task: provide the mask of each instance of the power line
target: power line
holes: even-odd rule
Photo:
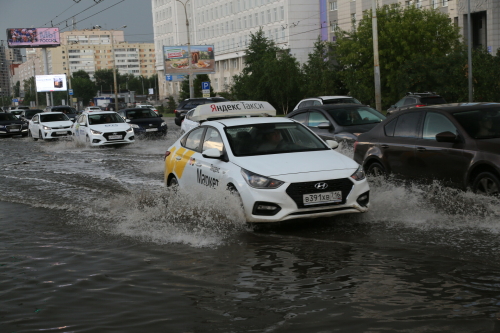
[[[59,14],[57,15],[51,20],[43,25],[44,26],[49,25],[47,24],[52,23],[52,21],[61,15],[65,12],[70,9],[77,4],[75,3],[68,8]]]
[[[126,0],[122,0],[104,9],[89,16],[74,23],[79,23],[102,12],[115,6],[125,1]],[[61,29],[60,31],[66,30],[68,27]],[[94,5],[90,7],[97,5],[97,3]]]

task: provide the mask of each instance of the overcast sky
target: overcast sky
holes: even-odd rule
[[[40,27],[51,27],[51,22],[62,31],[71,30],[71,20],[75,15],[76,29],[90,28],[95,25],[99,25],[104,29],[118,29],[124,25],[128,27],[124,29],[126,42],[154,42],[151,0],[75,0],[54,0],[0,0],[0,40],[6,40],[6,28]],[[66,27],[66,20],[69,27]]]

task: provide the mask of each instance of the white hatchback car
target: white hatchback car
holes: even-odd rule
[[[81,142],[85,142],[93,146],[102,146],[122,144],[129,144],[134,142],[134,132],[132,127],[117,113],[113,111],[102,111],[98,112],[88,111],[84,111],[77,119],[72,127],[72,131],[74,139]]]
[[[266,102],[252,102],[254,110],[246,109],[245,102],[223,102],[215,104],[207,104],[197,107],[193,116],[201,122],[201,126],[194,128],[179,139],[166,151],[164,179],[167,186],[177,185],[181,188],[191,188],[202,187],[214,189],[227,189],[238,194],[241,199],[247,222],[275,222],[300,218],[311,218],[351,213],[365,213],[369,207],[369,186],[361,166],[346,156],[331,150],[339,145],[336,141],[325,142],[305,126],[291,119],[270,117],[240,117],[245,114],[256,115],[258,108],[264,109],[271,105]],[[240,118],[223,119],[231,114],[239,116]]]
[[[180,135],[182,135],[187,132],[194,128],[199,126],[201,124],[200,123],[196,121],[191,119],[195,109],[191,109],[191,110],[187,112],[181,124],[181,128]]]
[[[35,141],[39,139],[45,140],[48,139],[55,139],[70,136],[72,133],[71,129],[73,122],[62,112],[43,112],[35,115],[30,119],[29,124],[29,134]]]

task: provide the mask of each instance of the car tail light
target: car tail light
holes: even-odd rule
[[[414,107],[423,107],[427,105],[424,104],[419,104]]]
[[[170,151],[166,151],[165,153],[164,160],[172,153]]]
[[[358,144],[358,141],[355,141],[354,144],[354,151],[356,151],[356,148]]]
[[[174,110],[174,112],[176,115],[179,111],[178,110]]]

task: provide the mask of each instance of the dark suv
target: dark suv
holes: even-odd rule
[[[47,106],[44,111],[45,112],[62,112],[67,115],[70,119],[70,120],[74,122],[78,114],[77,110],[75,108],[68,106],[63,106]]]
[[[208,97],[206,98],[189,98],[181,101],[177,107],[174,111],[175,115],[175,125],[181,126],[182,121],[183,121],[185,116],[188,111],[200,105],[211,103],[215,103],[229,101],[222,97]]]
[[[409,93],[395,104],[390,107],[387,111],[387,116],[395,112],[415,107],[421,107],[430,105],[443,104],[447,103],[444,98],[440,96],[434,92],[414,93],[409,92]]]

